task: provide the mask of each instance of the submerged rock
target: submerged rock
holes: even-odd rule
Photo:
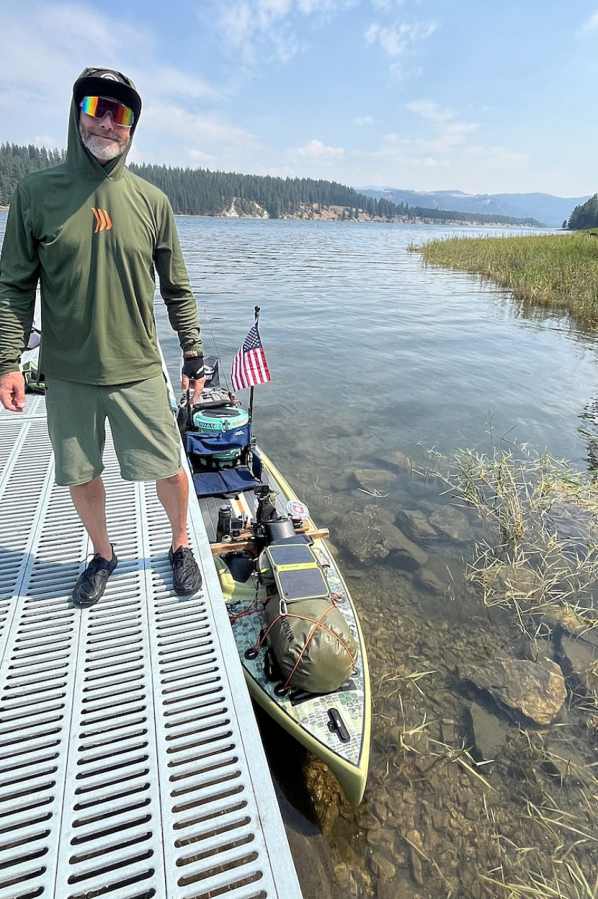
[[[405,839],[408,845],[408,854],[411,873],[414,880],[418,885],[423,886],[424,884],[423,872],[421,860],[425,855],[421,835],[417,830],[412,829],[405,834]]]
[[[460,669],[460,678],[470,681],[479,689],[486,691],[497,700],[506,706],[519,711],[527,717],[539,724],[550,724],[561,710],[566,698],[566,688],[562,671],[556,663],[546,658],[535,662],[510,658],[496,658],[482,667]]]
[[[498,757],[506,741],[507,731],[507,725],[478,703],[473,702],[469,710],[474,746],[475,757],[477,761],[491,761]]]
[[[450,506],[440,506],[431,513],[428,520],[430,524],[443,534],[456,541],[463,542],[472,539],[472,532],[466,515],[460,510]]]
[[[536,636],[530,639],[530,636],[522,634],[519,638],[512,643],[511,649],[518,658],[524,659],[536,662],[542,658],[548,658],[554,660],[554,647],[551,639]]]
[[[414,510],[402,509],[397,515],[397,523],[412,539],[417,540],[437,537],[438,533],[430,524],[424,513],[419,510]]]
[[[363,563],[376,561],[385,558],[395,549],[407,554],[417,565],[423,565],[427,560],[427,554],[406,537],[394,524],[392,514],[374,505],[367,505],[363,511],[352,511],[338,517],[335,527],[335,538],[359,561]]]
[[[463,746],[463,742],[458,733],[455,720],[448,718],[443,718],[441,721],[441,739],[444,744],[451,748],[455,748]]]
[[[485,570],[484,575],[484,582],[488,588],[503,591],[507,598],[532,599],[536,597],[542,588],[543,584],[540,575],[532,569],[524,565],[517,565],[502,563]]]
[[[422,588],[430,593],[440,595],[444,593],[447,585],[440,579],[434,571],[429,568],[422,567],[418,572],[417,581]]]
[[[360,488],[369,492],[374,493],[378,492],[382,493],[387,491],[393,485],[396,480],[396,475],[389,471],[378,469],[357,469],[354,473],[355,479]]]
[[[577,615],[573,609],[557,605],[554,603],[546,603],[534,610],[534,613],[540,615],[542,621],[550,627],[561,627],[569,633],[577,636],[587,630],[588,625]]]
[[[412,461],[406,454],[400,451],[394,451],[377,456],[377,459],[393,468],[400,470],[405,470],[412,471]]]
[[[386,856],[379,852],[373,851],[370,857],[370,866],[373,873],[379,876],[382,880],[387,882],[392,880],[395,876],[396,872],[396,867]]]
[[[336,864],[334,868],[334,873],[337,884],[348,894],[352,883],[352,879],[350,870],[347,864],[341,861]]]
[[[584,780],[594,782],[592,767],[578,750],[568,742],[546,740],[541,748],[542,760],[542,769],[551,777],[558,779],[561,784],[566,783],[583,784]]]
[[[564,635],[561,641],[561,648],[564,670],[568,676],[575,676],[587,692],[594,693],[598,692],[598,648],[593,641],[579,637],[572,637]]]
[[[333,490],[341,492],[349,489],[354,486],[354,471],[347,471],[336,475],[331,481],[330,485]]]

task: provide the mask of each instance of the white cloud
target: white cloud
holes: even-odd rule
[[[304,15],[310,15],[315,13],[320,14],[333,12],[339,9],[342,9],[354,4],[343,3],[338,0],[297,0],[297,10]]]
[[[264,175],[268,175],[272,177],[291,178],[297,177],[297,172],[292,166],[258,166],[255,170],[255,174]]]
[[[514,175],[523,175],[529,171],[530,158],[527,154],[514,152],[502,146],[469,143],[470,136],[481,127],[478,123],[460,121],[456,111],[442,108],[429,98],[407,103],[405,107],[420,117],[434,130],[431,136],[414,136],[410,134],[388,133],[376,149],[369,151],[352,151],[351,156],[353,160],[366,159],[368,169],[374,164],[380,172],[378,183],[390,183],[390,179],[401,180],[404,174],[417,180],[419,190],[439,189],[446,185],[450,177],[450,183],[477,192],[476,184],[488,183],[490,177],[503,184],[505,175],[512,181]],[[369,183],[375,183],[370,176]]]
[[[220,26],[226,45],[240,55],[246,64],[253,65],[259,56],[263,56],[266,52],[262,48],[269,46],[273,49],[275,58],[282,62],[287,62],[299,51],[300,42],[285,20],[293,8],[293,0],[247,0],[234,4],[225,3],[220,19]]]
[[[186,102],[190,99],[195,100],[207,99],[212,100],[222,99],[223,92],[202,80],[170,67],[158,67],[146,72],[143,77],[145,92],[155,96],[176,97],[180,98]]]
[[[167,122],[169,136],[185,137],[191,140],[200,139],[212,144],[247,142],[255,143],[255,139],[244,129],[212,117],[202,114],[191,114],[188,109],[169,105],[162,105],[158,103],[149,103],[144,110],[144,123],[163,127]]]
[[[430,150],[438,152],[447,152],[463,144],[467,135],[479,129],[479,124],[475,123],[460,122],[456,119],[457,114],[451,109],[440,109],[434,101],[425,99],[406,104],[406,108],[420,116],[433,122],[437,133],[436,137],[430,140],[420,141]]]
[[[440,110],[434,101],[427,99],[415,101],[406,104],[406,108],[416,113],[425,118],[431,119],[438,122],[449,121],[454,118],[455,114],[452,110]]]
[[[390,59],[390,72],[398,79],[420,74],[422,70],[416,69],[406,70],[406,62],[415,55],[415,46],[430,37],[436,30],[438,26],[435,22],[408,22],[397,20],[391,25],[383,25],[377,22],[371,23],[364,33],[366,45],[371,46],[378,45]]]
[[[474,162],[481,162],[484,168],[491,168],[501,173],[505,171],[523,171],[529,166],[530,158],[528,154],[512,152],[501,146],[482,146],[474,145],[466,149],[465,154],[465,159]]]
[[[590,16],[582,25],[578,31],[576,36],[581,37],[586,35],[597,30],[598,28],[598,11]]]
[[[226,4],[221,20],[221,24],[227,37],[235,49],[242,49],[244,44],[250,42],[257,33],[270,31],[277,23],[288,15],[292,8],[292,0],[246,0],[235,5]]]
[[[373,116],[367,116],[359,118],[354,118],[353,123],[359,126],[365,126],[374,124],[375,120]]]
[[[398,22],[390,27],[383,26],[377,23],[372,23],[366,31],[364,37],[368,45],[378,43],[390,58],[394,60],[407,54],[412,44],[426,39],[439,27],[434,23],[417,22],[413,23]]]
[[[220,20],[220,26],[228,43],[236,50],[240,48],[251,39],[256,26],[253,20],[251,7],[246,2],[235,6],[226,8],[222,14]]]
[[[408,1],[406,0],[371,0],[372,5],[377,9],[384,11],[388,11],[402,6]]]
[[[133,161],[142,161],[183,166],[197,166],[231,170],[242,170],[249,159],[263,156],[264,148],[252,133],[213,113],[192,112],[187,108],[171,103],[149,102],[144,106],[142,127],[136,136],[133,148],[135,155],[130,157]]]
[[[59,145],[57,141],[51,136],[43,135],[35,136],[33,141],[34,145],[40,147],[44,147],[47,149],[63,149],[62,145]]]
[[[310,157],[339,157],[344,155],[344,148],[339,148],[327,147],[320,141],[316,139],[313,139],[303,147],[299,148],[295,151],[299,156]]]
[[[211,163],[215,161],[215,157],[210,154],[205,153],[199,150],[192,149],[189,154],[191,159],[197,162],[202,164],[207,163]]]
[[[219,25],[225,44],[243,59],[245,64],[251,66],[274,59],[284,64],[307,47],[307,43],[298,37],[297,29],[303,19],[310,17],[318,21],[327,21],[335,13],[349,9],[358,4],[361,0],[239,0],[231,4],[230,0],[216,0],[220,11]]]

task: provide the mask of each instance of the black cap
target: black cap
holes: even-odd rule
[[[141,98],[137,92],[133,83],[118,71],[106,69],[89,69],[90,74],[80,78],[74,83],[73,94],[75,103],[78,108],[85,96],[100,96],[114,99],[132,109],[134,116],[134,124],[136,125],[140,115],[142,104]]]

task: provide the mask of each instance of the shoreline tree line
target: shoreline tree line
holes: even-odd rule
[[[563,228],[570,230],[580,230],[594,228],[598,227],[598,194],[595,194],[584,203],[575,207],[568,220],[563,221]]]
[[[360,215],[385,220],[456,222],[542,227],[536,219],[432,209],[368,197],[341,183],[305,178],[284,178],[165,166],[130,163],[129,170],[164,191],[177,214],[190,215],[220,216],[234,203],[239,214],[257,213],[257,207],[265,210],[270,218],[296,217],[307,209],[323,209],[335,206],[344,208],[342,219],[357,219]],[[9,205],[17,183],[27,174],[57,165],[66,160],[64,151],[5,143],[0,145],[0,205]]]

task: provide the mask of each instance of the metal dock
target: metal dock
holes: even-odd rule
[[[99,605],[82,611],[69,604],[70,592],[91,551],[66,489],[55,486],[43,397],[29,396],[25,414],[0,411],[0,899],[151,899],[302,899],[197,502],[190,503],[189,530],[193,548],[203,570],[204,586],[198,595],[182,599],[173,592],[168,553],[171,531],[152,484],[122,482],[111,446],[105,453],[109,529],[120,562]]]

